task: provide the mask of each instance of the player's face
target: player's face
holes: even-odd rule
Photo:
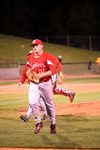
[[[33,45],[33,48],[34,54],[40,56],[43,52],[43,45],[39,44],[37,45]]]

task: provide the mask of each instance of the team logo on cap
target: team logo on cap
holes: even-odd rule
[[[34,45],[37,44],[35,45],[42,44],[42,41],[38,39],[36,39],[32,41],[32,44]]]

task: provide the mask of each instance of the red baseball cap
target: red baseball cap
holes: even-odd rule
[[[32,41],[32,45],[36,45],[43,44],[41,40],[37,39],[36,39]]]

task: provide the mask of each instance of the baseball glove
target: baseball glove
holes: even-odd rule
[[[39,83],[39,78],[37,73],[33,71],[28,70],[26,73],[27,76],[29,80],[37,84]]]
[[[57,81],[58,84],[62,84],[64,79],[64,76],[62,72],[60,72],[58,76]]]

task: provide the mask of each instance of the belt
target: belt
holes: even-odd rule
[[[41,81],[38,82],[40,83],[33,82],[35,81],[29,81],[35,84],[44,83],[44,82],[48,82],[50,80],[45,81],[41,80]]]
[[[35,82],[33,82],[35,81],[29,81],[35,84],[40,84]]]

